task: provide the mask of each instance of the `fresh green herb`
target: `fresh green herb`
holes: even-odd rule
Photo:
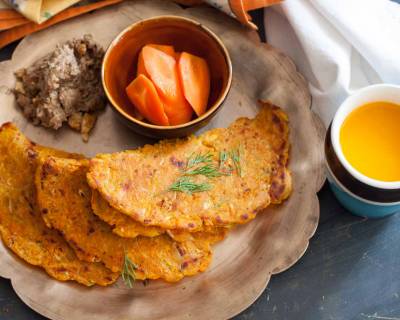
[[[132,261],[125,252],[123,266],[122,273],[121,273],[123,281],[128,288],[132,288],[134,283],[136,279],[136,276],[135,271],[139,268]]]
[[[224,175],[224,173],[220,172],[218,167],[217,167],[214,165],[210,164],[206,164],[206,165],[187,171],[184,172],[184,175],[192,176],[195,175],[202,175],[208,178],[212,178],[217,177]]]
[[[213,165],[213,154],[209,152],[202,154],[192,154],[188,159],[186,167],[181,171],[182,175],[167,189],[170,191],[184,192],[190,194],[198,192],[209,191],[213,186],[206,182],[200,183],[195,182],[191,177],[201,175],[207,178],[215,178],[217,177],[231,175],[233,169],[225,167],[227,160],[231,158],[237,172],[240,177],[242,175],[240,162],[241,152],[240,147],[229,152],[225,151],[219,151],[219,160]]]
[[[228,157],[228,153],[224,150],[219,152],[219,167],[222,168],[225,164],[226,160],[227,162]]]
[[[224,173],[220,172],[218,166],[211,164],[213,155],[210,152],[205,154],[200,154],[194,155],[196,156],[191,155],[188,161],[186,168],[183,172],[183,175],[190,176],[198,175],[202,175],[208,178],[218,177],[224,175]],[[201,166],[197,166],[201,164],[205,164]]]
[[[187,164],[187,168],[191,168],[196,165],[202,163],[208,163],[212,162],[212,154],[208,152],[209,153],[193,155],[193,153],[189,158]]]
[[[190,194],[198,192],[209,191],[212,187],[210,184],[206,183],[197,183],[195,182],[190,178],[186,176],[182,176],[184,177],[181,177],[174,183],[169,187],[169,190],[172,191],[184,192]]]
[[[229,159],[230,153],[224,150],[219,152],[219,166],[220,172],[223,172],[223,175],[231,175],[231,174],[233,170],[231,167],[226,165],[226,164]]]
[[[242,173],[241,162],[242,149],[240,145],[239,148],[235,149],[230,152],[230,156],[234,164],[237,174],[241,177],[242,177]]]

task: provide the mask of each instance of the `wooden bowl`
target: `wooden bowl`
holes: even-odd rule
[[[198,22],[190,19],[177,16],[161,16],[137,22],[125,29],[114,39],[105,54],[102,67],[102,81],[105,92],[112,106],[124,123],[138,133],[147,136],[155,138],[173,138],[186,136],[206,125],[216,114],[221,107],[231,87],[232,75],[232,66],[228,51],[220,39],[210,30]],[[211,82],[209,99],[206,113],[184,124],[171,126],[164,126],[154,125],[136,118],[135,108],[126,95],[125,88],[136,76],[138,56],[143,46],[150,43],[168,45],[173,45],[176,51],[185,51],[204,58],[209,65]]]

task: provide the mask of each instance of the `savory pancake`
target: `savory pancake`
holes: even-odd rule
[[[88,286],[96,284],[101,285],[107,285],[113,283],[118,277],[119,273],[113,273],[101,264],[80,261],[65,240],[54,230],[47,228],[43,221],[35,200],[34,174],[40,157],[49,155],[69,157],[67,156],[79,157],[75,155],[69,155],[68,153],[35,145],[25,138],[14,125],[7,123],[0,128],[0,231],[4,244],[25,261],[33,265],[41,267],[51,276],[60,281],[73,280]]]
[[[126,256],[136,265],[136,279],[156,279],[160,278],[172,282],[177,281],[185,276],[193,275],[205,270],[211,261],[211,252],[210,245],[216,237],[204,238],[197,237],[192,241],[179,242],[174,241],[167,235],[161,235],[153,238],[139,236],[133,239],[122,238],[112,232],[112,228],[106,223],[101,220],[91,211],[91,190],[86,181],[88,166],[88,160],[74,160],[49,157],[36,172],[36,182],[38,202],[44,219],[48,225],[60,231],[66,239],[82,252],[87,261],[101,261],[109,268],[116,272],[121,272],[123,268],[123,263]]]
[[[173,239],[178,242],[194,241],[199,240],[205,241],[213,244],[222,241],[227,235],[231,227],[208,227],[204,229],[206,231],[190,232],[176,229],[172,230],[167,230],[167,234]]]
[[[272,203],[280,203],[291,193],[291,176],[287,168],[289,149],[289,132],[287,115],[279,108],[264,102],[262,109],[254,119],[241,118],[237,120],[227,129],[213,129],[200,136],[177,140],[163,141],[155,145],[148,145],[136,150],[100,155],[91,160],[87,177],[89,185],[98,192],[114,208],[146,226],[155,226],[167,229],[178,229],[192,232],[204,230],[204,226],[226,226],[245,223],[254,218],[256,214]]]
[[[140,235],[144,236],[151,237],[157,236],[165,232],[165,230],[157,227],[148,227],[119,212],[115,209],[110,206],[107,201],[104,200],[96,190],[92,192],[91,204],[93,211],[99,218],[107,223],[112,226],[114,233],[122,237],[134,238]]]
[[[192,233],[176,229],[170,230],[164,229],[157,227],[145,226],[126,215],[118,211],[109,205],[107,201],[103,199],[97,191],[92,191],[91,204],[94,213],[102,220],[111,226],[114,233],[122,237],[130,238],[134,238],[140,235],[150,237],[156,236],[166,232],[176,241],[181,242],[192,240],[198,237],[212,239],[212,243],[223,240],[228,231],[228,228],[219,228],[211,227],[205,228],[204,232]]]

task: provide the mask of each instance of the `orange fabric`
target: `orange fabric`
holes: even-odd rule
[[[256,28],[258,27],[251,22],[251,18],[247,13],[242,0],[230,0],[230,2],[229,3],[232,11],[235,15],[238,20],[243,24],[247,25],[254,29],[258,29]]]
[[[0,31],[6,30],[23,25],[31,22],[27,19],[23,17],[19,17],[21,18],[8,19],[4,20],[0,20]]]
[[[57,23],[103,7],[121,2],[124,0],[103,0],[95,3],[79,7],[70,8],[63,11],[54,17],[39,25],[29,21],[13,9],[0,10],[0,49],[12,42],[32,33],[46,28]],[[223,1],[228,1],[232,11],[238,20],[243,24],[251,27],[255,29],[257,28],[251,21],[251,17],[247,13],[247,11],[269,6],[282,2],[284,0],[220,0]],[[174,0],[175,2],[190,6],[201,4],[208,1],[200,0]]]
[[[251,22],[251,16],[246,12],[248,11],[277,4],[282,2],[284,0],[228,0],[232,11],[240,22],[254,29],[257,29],[257,26]]]
[[[75,7],[67,9],[62,12],[54,17],[41,24],[37,24],[32,22],[4,31],[0,33],[0,49],[9,44],[23,37],[36,31],[38,31],[60,22],[82,14],[107,6],[118,3],[124,0],[105,0],[103,1],[79,7]]]
[[[282,2],[282,0],[246,0],[248,1],[243,1],[243,6],[246,11],[249,11],[258,9],[270,6]]]
[[[251,22],[251,16],[246,13],[249,11],[269,6],[280,3],[284,0],[221,0],[224,1],[228,1],[230,7],[232,11],[236,17],[241,23],[250,27],[257,30],[257,26]],[[175,2],[186,5],[197,5],[208,1],[196,0],[174,0]]]
[[[0,20],[6,20],[11,19],[22,18],[23,16],[19,13],[13,9],[3,9],[1,10],[0,11]]]

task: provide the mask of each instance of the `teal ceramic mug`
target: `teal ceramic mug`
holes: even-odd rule
[[[347,98],[339,108],[331,124],[328,129],[325,140],[325,150],[327,178],[331,189],[341,204],[351,212],[357,215],[370,218],[380,218],[400,211],[400,181],[389,182],[376,180],[366,176],[358,171],[348,162],[343,153],[339,139],[341,126],[349,114],[355,109],[365,104],[378,101],[386,101],[395,103],[400,105],[400,86],[380,84],[370,86],[362,89]]]

